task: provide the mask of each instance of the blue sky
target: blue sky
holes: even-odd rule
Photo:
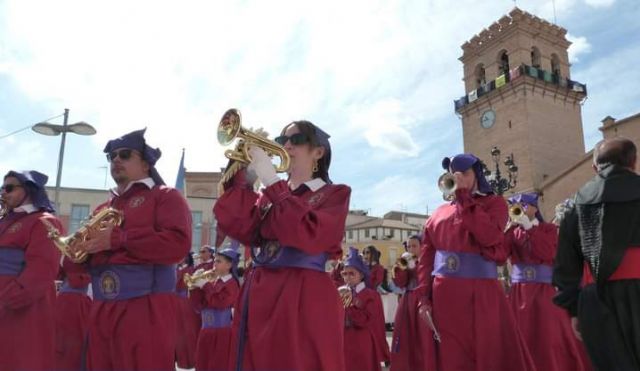
[[[108,139],[147,125],[147,142],[162,149],[163,155],[157,166],[169,184],[174,183],[182,147],[186,148],[186,166],[189,171],[216,171],[227,162],[214,136],[218,121],[228,107],[240,108],[246,127],[263,127],[272,134],[294,119],[308,119],[330,133],[334,153],[331,174],[334,181],[352,186],[351,208],[368,209],[373,216],[395,209],[422,213],[442,203],[436,184],[442,157],[462,152],[461,122],[454,114],[452,101],[464,94],[460,45],[513,8],[513,0],[402,1],[372,0],[307,2],[303,1],[207,1],[171,2],[145,1],[0,1],[0,136],[70,110],[70,122],[87,121],[99,130],[94,137],[67,136],[62,186],[104,189],[106,162],[101,150]],[[588,85],[589,97],[582,109],[587,150],[600,138],[599,123],[607,114],[619,119],[640,111],[640,68],[640,3],[636,0],[555,0],[556,22],[569,30],[572,78]],[[54,184],[60,138],[42,136],[28,130],[0,140],[0,170],[36,168],[50,175],[50,184]],[[554,22],[553,2],[544,0],[518,0],[519,8]]]

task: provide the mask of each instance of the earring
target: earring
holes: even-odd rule
[[[315,163],[314,164],[312,169],[313,173],[316,173],[318,170],[318,164],[317,160],[313,162]]]

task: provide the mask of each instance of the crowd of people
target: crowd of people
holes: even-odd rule
[[[444,158],[442,166],[455,182],[449,199],[429,217],[421,234],[405,240],[405,252],[392,267],[385,268],[375,245],[343,254],[342,244],[351,188],[331,181],[329,170],[332,158],[328,134],[309,121],[295,121],[285,126],[275,141],[285,149],[291,160],[286,179],[280,179],[267,153],[257,145],[249,147],[250,162],[229,176],[213,209],[223,246],[202,246],[195,262],[191,253],[191,214],[183,194],[165,184],[155,167],[162,151],[147,144],[142,129],[109,141],[104,148],[116,186],[92,215],[120,215],[69,239],[58,238],[66,233],[45,191],[47,176],[37,171],[8,171],[1,186],[0,251],[0,370],[173,370],[176,366],[201,370],[381,370],[384,364],[395,370],[640,370],[639,282],[640,268],[640,177],[636,173],[636,147],[625,138],[605,139],[594,148],[594,178],[561,207],[553,224],[543,220],[536,193],[518,193],[507,200],[495,194],[483,174],[480,160],[470,153]],[[391,297],[394,311],[386,313],[383,301]],[[498,277],[504,266],[509,275],[506,286]],[[394,330],[390,345],[385,332]],[[245,265],[238,266],[243,252]]]

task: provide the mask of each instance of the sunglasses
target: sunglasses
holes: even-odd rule
[[[119,157],[123,160],[125,161],[130,159],[133,153],[133,149],[124,149],[117,151],[113,151],[107,154],[106,156],[108,161],[111,162],[118,158]]]
[[[275,138],[275,141],[279,144],[283,146],[290,140],[292,145],[299,145],[304,144],[309,142],[310,140],[308,136],[302,133],[297,133],[290,136],[282,135]]]
[[[0,190],[4,191],[6,193],[10,193],[15,189],[19,187],[22,187],[22,185],[16,184],[7,184],[0,187]]]

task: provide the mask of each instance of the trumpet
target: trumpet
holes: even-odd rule
[[[352,303],[353,299],[353,296],[352,291],[350,287],[346,285],[345,285],[338,288],[338,293],[342,302],[344,308],[345,308],[349,307]]]
[[[82,263],[88,258],[88,252],[79,249],[78,244],[87,241],[90,232],[104,230],[110,227],[121,225],[124,218],[123,212],[110,207],[101,210],[95,215],[84,225],[74,233],[68,236],[62,237],[58,229],[51,223],[45,219],[41,219],[48,231],[48,236],[54,243],[61,253],[76,263]]]
[[[524,214],[525,211],[523,206],[519,203],[514,203],[516,204],[511,205],[509,209],[509,216],[511,220],[515,220]]]
[[[204,279],[208,281],[213,281],[218,277],[214,269],[210,269],[212,270],[208,270],[197,272],[191,275],[187,273],[183,277],[183,281],[189,290],[192,290],[195,286],[196,281],[200,279]]]
[[[277,143],[247,129],[241,126],[241,115],[239,110],[231,108],[225,112],[219,124],[217,132],[217,137],[220,144],[224,146],[230,145],[236,137],[240,139],[237,144],[234,150],[226,150],[225,155],[228,159],[237,161],[244,164],[248,164],[252,161],[248,151],[251,145],[257,146],[265,150],[268,155],[280,157],[280,163],[276,168],[276,172],[286,172],[290,164],[290,158],[284,147]]]
[[[457,184],[454,175],[448,172],[446,172],[439,177],[438,182],[438,186],[440,190],[443,194],[443,199],[446,201],[453,201],[455,198],[455,192],[457,188]]]

